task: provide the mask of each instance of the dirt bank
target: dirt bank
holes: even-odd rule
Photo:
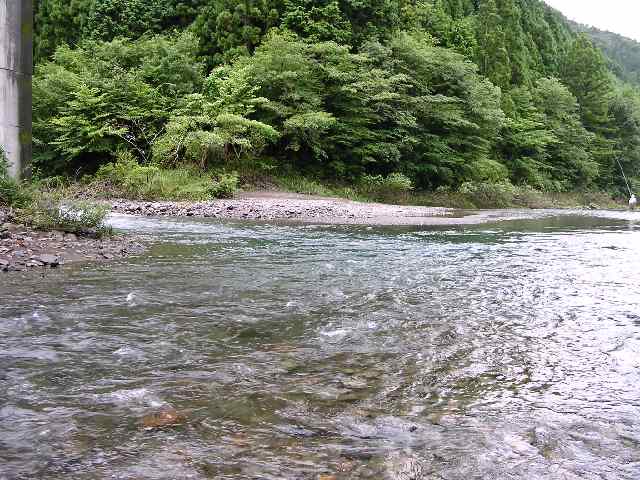
[[[285,220],[309,223],[382,225],[459,225],[484,223],[492,221],[523,218],[525,210],[503,210],[470,212],[437,207],[403,206],[374,203],[365,203],[336,198],[318,197],[278,192],[254,192],[239,195],[233,199],[202,202],[155,202],[116,200],[108,202],[114,212],[147,216],[196,217],[228,219],[259,220],[268,221]],[[531,216],[531,212],[527,210],[527,215]]]
[[[31,270],[47,268],[55,268],[71,262],[90,261],[103,261],[120,258],[141,253],[146,248],[136,238],[116,236],[97,239],[81,237],[60,231],[48,232],[36,231],[23,225],[11,223],[11,218],[6,211],[0,210],[0,272]]]

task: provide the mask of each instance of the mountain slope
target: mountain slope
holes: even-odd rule
[[[609,61],[611,70],[623,81],[635,84],[640,86],[640,42],[609,31],[603,31],[593,27],[578,24],[574,22],[570,22],[573,29],[578,32],[587,34],[592,41],[602,50]]]

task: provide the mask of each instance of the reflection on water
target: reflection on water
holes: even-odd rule
[[[392,479],[640,479],[640,231],[635,230],[633,214],[620,214],[620,218],[562,217],[481,226],[462,230],[270,225],[116,217],[117,227],[157,234],[161,241],[146,256],[105,265],[70,266],[43,279],[32,275],[0,276],[0,479],[98,479]],[[143,429],[142,417],[172,407],[187,416],[182,425],[164,429]]]

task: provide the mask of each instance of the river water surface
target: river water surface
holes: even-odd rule
[[[435,479],[640,479],[640,222],[640,214],[622,214],[615,218],[568,216],[458,228],[434,229],[250,224],[192,220],[113,218],[117,228],[153,235],[157,242],[144,256],[102,265],[73,265],[45,274],[13,274],[0,277],[0,479]],[[146,430],[141,423],[144,416],[172,407],[186,416],[181,426]]]

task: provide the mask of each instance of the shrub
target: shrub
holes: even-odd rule
[[[32,194],[29,188],[10,178],[5,176],[0,176],[0,206],[3,206],[11,208],[20,208],[28,204],[32,199]]]
[[[109,210],[106,206],[83,202],[68,203],[63,205],[57,196],[40,194],[35,197],[31,204],[18,212],[18,220],[36,229],[45,231],[54,230],[59,230],[85,236],[101,237],[107,234],[111,234],[111,227],[106,224],[105,220]]]
[[[218,165],[244,161],[258,157],[267,146],[278,139],[279,133],[270,125],[248,118],[255,110],[258,105],[268,103],[266,99],[255,96],[259,85],[254,84],[243,69],[230,70],[229,68],[221,67],[213,71],[206,81],[203,93],[185,96],[181,105],[174,113],[163,134],[153,142],[153,158],[155,162],[164,166],[174,166],[187,163],[198,166],[203,169],[214,164]]]
[[[329,196],[332,194],[331,190],[317,181],[298,175],[287,175],[275,178],[275,181],[279,187],[285,190],[301,194],[323,196]]]
[[[8,162],[6,158],[6,155],[1,145],[0,148],[0,177],[7,176],[8,172]]]
[[[239,178],[237,174],[233,173],[224,173],[217,175],[212,179],[208,192],[211,198],[232,198],[238,188]]]
[[[143,189],[145,185],[149,183],[152,177],[159,172],[159,168],[154,166],[140,166],[131,153],[127,151],[120,151],[117,155],[117,161],[114,163],[109,163],[100,167],[96,175],[96,179],[109,181],[114,185],[127,191],[132,192]]]
[[[8,163],[4,151],[0,147],[0,206],[12,208],[20,208],[30,203],[32,199],[32,193],[30,189],[8,176]]]
[[[459,189],[459,192],[468,198],[476,207],[483,208],[505,208],[512,205],[516,189],[510,182],[506,181],[499,183],[477,182],[467,182],[462,184]]]
[[[381,175],[372,176],[368,175],[363,176],[360,183],[360,188],[363,192],[372,196],[376,199],[389,201],[405,199],[408,193],[414,189],[412,180],[403,174],[395,172],[385,177]]]
[[[234,173],[223,173],[215,175],[192,168],[185,168],[165,169],[154,165],[146,166],[140,165],[134,160],[132,155],[127,153],[119,153],[119,161],[102,166],[98,171],[95,177],[96,183],[100,184],[107,196],[120,196],[128,198],[151,200],[208,200],[216,198],[230,198],[238,188],[238,176]]]

